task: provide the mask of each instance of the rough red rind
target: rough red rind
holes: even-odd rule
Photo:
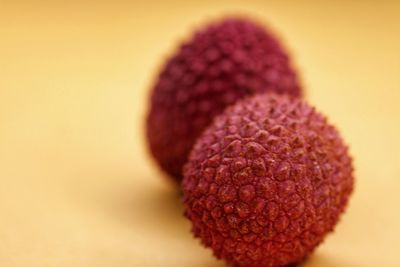
[[[228,19],[212,24],[196,33],[190,41],[182,45],[175,55],[167,62],[158,79],[153,89],[151,97],[151,106],[147,121],[147,135],[151,152],[163,169],[178,181],[182,179],[182,166],[186,162],[188,154],[198,136],[211,121],[214,116],[222,112],[225,107],[235,102],[243,96],[259,92],[271,91],[299,96],[301,92],[296,76],[290,65],[287,55],[275,37],[268,32],[261,26],[245,19]]]
[[[298,99],[270,94],[250,97],[226,109],[223,114],[218,116],[197,141],[184,168],[184,178],[182,183],[186,215],[192,222],[194,235],[201,239],[205,246],[212,248],[215,255],[236,266],[249,267],[263,267],[282,266],[299,261],[311,253],[329,231],[332,231],[346,205],[353,188],[352,161],[345,145],[335,128],[319,113],[307,104]]]

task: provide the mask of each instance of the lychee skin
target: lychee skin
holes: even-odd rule
[[[245,19],[231,19],[212,24],[196,33],[190,41],[182,45],[177,53],[169,59],[159,76],[151,95],[151,105],[147,120],[147,135],[151,152],[163,169],[179,182],[182,177],[182,166],[186,163],[188,155],[196,139],[210,122],[215,115],[221,113],[225,107],[248,95],[261,92],[270,91],[298,96],[302,93],[295,73],[291,67],[286,53],[276,38],[259,25]]]
[[[200,238],[205,246],[212,248],[215,255],[236,266],[249,267],[265,267],[282,266],[300,261],[312,252],[328,232],[332,231],[347,203],[353,188],[352,161],[345,145],[335,128],[327,122],[326,118],[301,100],[282,95],[264,94],[250,97],[226,109],[223,114],[218,116],[197,141],[184,168],[183,190],[186,216],[192,221],[194,235]]]

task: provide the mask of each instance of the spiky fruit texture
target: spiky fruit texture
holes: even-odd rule
[[[195,34],[190,41],[182,45],[177,53],[169,59],[161,73],[152,91],[150,111],[147,120],[147,135],[151,152],[163,169],[179,182],[182,177],[182,168],[196,139],[210,122],[215,115],[221,113],[225,107],[248,95],[261,92],[271,91],[299,96],[301,92],[296,76],[291,67],[286,53],[276,38],[259,25],[246,19],[234,19],[230,18],[210,25]]]
[[[326,118],[307,104],[298,99],[270,94],[251,97],[235,104],[218,116],[197,141],[185,167],[182,185],[186,210],[185,214],[192,222],[194,235],[201,239],[205,246],[211,247],[218,258],[222,258],[235,266],[258,267],[282,266],[299,261],[312,252],[328,232],[332,231],[345,207],[353,188],[352,161],[345,145],[335,128],[327,122]]]

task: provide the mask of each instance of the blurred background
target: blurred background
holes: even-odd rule
[[[242,14],[253,16],[266,24],[281,36],[291,52],[304,84],[308,100],[336,124],[349,145],[355,160],[356,188],[348,210],[336,230],[302,266],[400,267],[400,210],[400,73],[400,1],[234,1],[10,1],[0,0],[0,265],[6,267],[86,267],[173,266],[209,267],[226,266],[218,261],[191,236],[189,223],[183,216],[179,196],[148,155],[144,135],[144,118],[147,108],[149,90],[164,59],[174,51],[180,41],[188,38],[192,30],[211,20],[227,14]]]

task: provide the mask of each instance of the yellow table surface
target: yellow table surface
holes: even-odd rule
[[[0,0],[0,267],[81,267],[182,266],[199,267],[226,266],[218,261],[191,236],[189,223],[182,215],[182,207],[178,195],[148,155],[143,129],[150,87],[162,61],[192,29],[213,18],[238,12],[255,16],[269,24],[281,35],[292,52],[306,89],[308,100],[335,123],[350,146],[355,159],[356,189],[347,212],[336,230],[303,266],[354,267],[400,266],[400,1],[205,1],[97,1],[8,1]]]

